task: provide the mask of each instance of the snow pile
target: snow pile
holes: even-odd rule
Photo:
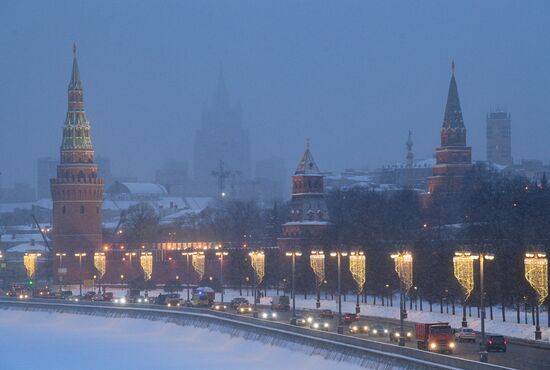
[[[341,366],[351,370],[361,368],[348,362],[344,364],[328,359],[324,351],[301,345],[284,348],[268,344],[261,338],[244,338],[235,336],[226,331],[220,332],[194,326],[180,326],[170,323],[140,319],[118,318],[27,311],[3,310],[0,319],[1,334],[0,347],[6,355],[2,360],[2,367],[10,370],[27,369],[114,369],[174,369],[191,368],[204,370],[215,369],[241,369],[246,368],[268,370],[299,368],[303,370],[330,370]],[[373,369],[396,368],[376,361],[362,361]]]

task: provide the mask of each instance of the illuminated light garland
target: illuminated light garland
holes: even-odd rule
[[[467,300],[474,288],[474,266],[473,268],[474,261],[470,253],[466,252],[457,252],[453,258],[454,275],[457,280],[462,287],[464,291],[464,300]]]
[[[147,281],[151,279],[153,270],[153,257],[151,252],[142,252],[140,256],[140,264],[144,272],[144,279]]]
[[[524,260],[525,268],[525,277],[537,294],[539,305],[542,304],[548,295],[548,260],[545,254],[541,253],[527,253]]]
[[[37,258],[42,255],[39,253],[25,253],[23,260],[24,260],[24,265],[27,271],[27,275],[29,279],[33,279],[35,275],[36,269],[36,264]]]
[[[205,257],[204,253],[200,252],[192,255],[192,265],[196,272],[198,276],[198,280],[201,281],[204,275],[205,271]]]
[[[404,291],[405,293],[409,291],[413,285],[413,259],[412,255],[408,252],[401,253],[403,254],[391,255],[395,262],[395,269],[400,279],[404,285]]]
[[[98,279],[100,279],[105,275],[106,271],[106,258],[105,253],[99,253],[99,252],[94,254],[94,265],[97,270],[98,270],[99,274]]]
[[[258,285],[262,282],[265,275],[265,256],[264,252],[260,251],[256,251],[258,252],[250,252],[249,254],[251,258],[251,264],[254,270],[256,277],[256,285]]]
[[[349,257],[350,261],[349,268],[352,275],[357,284],[357,290],[358,294],[362,292],[364,285],[366,281],[366,258],[363,252],[352,252]]]
[[[318,252],[313,250],[310,256],[310,265],[314,272],[316,279],[316,284],[319,288],[323,283],[325,279],[325,254],[321,251]]]

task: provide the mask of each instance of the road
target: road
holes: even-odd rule
[[[509,343],[505,353],[499,352],[489,352],[489,363],[515,368],[521,370],[550,370],[550,349],[546,349]],[[479,360],[479,340],[475,343],[457,343],[457,347],[453,355],[458,357],[476,361]],[[389,330],[394,327],[398,326],[398,320],[362,317],[360,322],[365,322],[371,327],[374,325],[380,325]],[[357,337],[390,344],[397,345],[395,342],[390,342],[389,336],[380,337],[372,336],[365,334],[352,334]],[[278,312],[277,321],[289,323],[291,316],[291,312]],[[337,332],[338,321],[336,312],[334,320],[327,320],[330,325],[329,331]],[[410,322],[405,322],[405,329],[412,332],[414,338],[414,324]],[[416,341],[414,339],[406,342],[406,346],[416,348]],[[297,314],[306,316],[311,311],[307,310],[297,310]],[[351,335],[349,329],[349,325],[345,325],[344,330],[344,335]],[[269,308],[260,308],[260,312],[265,311],[269,312]]]

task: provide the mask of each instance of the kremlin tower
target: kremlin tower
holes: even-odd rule
[[[444,116],[443,125],[440,132],[441,136],[441,146],[436,149],[436,163],[433,168],[433,175],[428,178],[428,193],[440,192],[451,193],[460,192],[464,186],[464,177],[471,167],[471,148],[466,145],[466,129],[464,125],[455,76],[455,66],[453,60],[452,65],[452,73]]]
[[[330,224],[328,212],[325,200],[324,183],[324,177],[314,160],[310,150],[309,141],[306,150],[296,169],[295,173],[292,179],[293,184],[292,197],[290,205],[290,214],[287,222],[282,225],[283,237],[278,239],[278,243],[279,247],[286,250],[291,249],[303,250],[320,247],[319,243],[322,235]]]
[[[49,180],[53,202],[53,241],[55,273],[62,277],[63,283],[75,283],[83,279],[90,279],[95,271],[93,266],[94,252],[100,249],[102,241],[101,211],[104,185],[103,179],[98,178],[97,166],[94,162],[94,150],[91,142],[90,123],[87,119],[84,109],[83,88],[80,78],[78,63],[76,55],[76,46],[73,46],[73,64],[71,77],[68,89],[68,109],[63,129],[62,143],[60,149],[60,163],[57,168],[57,178]]]

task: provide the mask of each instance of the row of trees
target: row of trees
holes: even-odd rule
[[[533,292],[524,279],[523,255],[528,250],[546,250],[550,239],[550,191],[545,177],[540,183],[529,182],[524,178],[506,176],[482,165],[476,165],[466,178],[466,187],[462,193],[453,195],[438,193],[432,194],[427,201],[413,190],[379,192],[363,189],[336,190],[328,193],[326,199],[332,224],[320,241],[320,245],[327,253],[336,249],[363,249],[367,257],[367,279],[366,288],[371,294],[386,295],[390,289],[397,289],[398,284],[390,254],[398,250],[410,249],[414,256],[414,271],[416,291],[429,301],[438,301],[442,298],[461,300],[462,290],[453,275],[452,258],[456,250],[489,251],[496,255],[495,260],[487,264],[487,294],[494,303],[509,304],[533,300]],[[250,248],[266,248],[266,284],[283,286],[290,276],[290,260],[275,248],[288,212],[285,204],[275,204],[269,209],[259,208],[254,202],[230,200],[209,207],[200,214],[184,218],[172,225],[160,225],[154,209],[142,203],[129,210],[124,219],[124,242],[136,245],[166,239],[184,237],[189,240],[219,240],[231,249],[225,267],[226,283],[241,286],[252,273],[247,253]],[[297,288],[302,291],[314,291],[315,283],[308,256],[304,254],[297,262]],[[334,290],[336,279],[335,263],[327,259],[327,282],[322,289]],[[355,286],[346,264],[343,265],[343,287],[352,292]],[[474,304],[478,296],[474,293],[470,301]],[[479,285],[476,278],[476,290]]]

